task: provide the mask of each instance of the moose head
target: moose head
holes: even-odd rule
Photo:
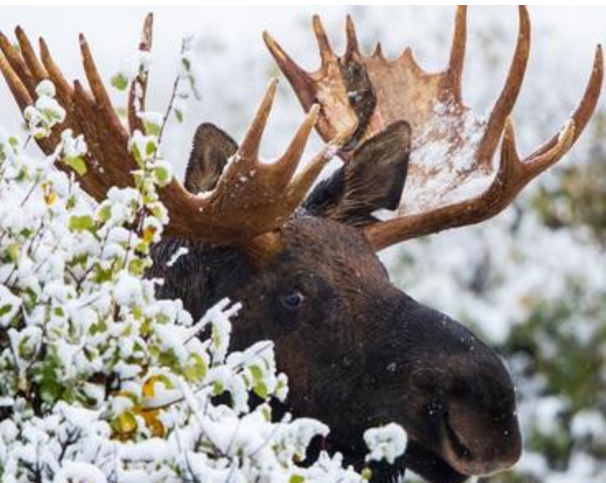
[[[501,212],[532,179],[562,158],[578,139],[596,107],[603,79],[603,58],[599,48],[585,94],[563,130],[525,159],[518,156],[510,117],[524,77],[530,46],[530,24],[526,8],[520,7],[520,29],[513,61],[504,88],[487,120],[476,116],[462,101],[461,84],[466,34],[466,8],[459,6],[449,66],[443,73],[427,74],[416,63],[409,49],[396,60],[385,59],[379,46],[372,56],[361,55],[352,20],[347,19],[347,47],[343,57],[334,54],[318,17],[313,20],[323,65],[314,73],[303,71],[267,33],[263,39],[308,113],[284,154],[274,163],[262,163],[257,156],[276,90],[276,82],[272,82],[240,145],[217,127],[204,123],[197,130],[184,184],[174,180],[158,194],[171,215],[164,239],[154,248],[155,265],[149,275],[166,279],[158,289],[161,296],[180,298],[195,317],[224,296],[243,302],[244,309],[234,325],[233,343],[238,350],[260,339],[274,339],[278,364],[290,377],[290,408],[295,414],[320,418],[332,428],[328,448],[341,451],[355,465],[364,453],[362,434],[366,428],[394,421],[404,426],[409,436],[409,447],[393,468],[376,468],[375,481],[383,481],[410,468],[431,482],[461,482],[475,475],[488,475],[511,467],[521,455],[521,438],[516,415],[515,391],[510,377],[498,355],[458,322],[418,303],[392,285],[375,252],[400,242],[450,228],[481,222]],[[145,129],[137,114],[145,104],[146,77],[136,78],[131,89],[127,129],[115,113],[84,36],[80,43],[90,93],[78,82],[68,84],[41,39],[39,58],[23,31],[17,28],[18,50],[0,35],[0,67],[21,110],[33,103],[37,83],[50,78],[68,115],[58,132],[37,141],[43,152],[53,153],[65,128],[84,135],[89,149],[86,174],[78,176],[82,188],[97,200],[103,200],[111,186],[129,187],[136,164],[128,147],[129,133]],[[326,144],[307,164],[298,166],[314,125]],[[324,166],[337,154],[344,165],[312,189]],[[141,48],[150,49],[152,18],[147,18]],[[166,263],[176,249],[185,245],[190,252],[173,264]],[[391,210],[395,215],[385,222],[374,217],[378,210]]]

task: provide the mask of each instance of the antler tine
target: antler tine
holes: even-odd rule
[[[145,105],[148,80],[148,76],[146,72],[139,72],[131,84],[128,100],[128,120],[131,133],[137,130],[144,133],[144,125],[142,119],[138,116],[138,112],[145,111]],[[153,13],[149,13],[145,18],[139,49],[140,52],[150,52],[152,48],[153,34]]]
[[[95,129],[103,147],[99,149],[94,153],[112,185],[123,187],[132,185],[131,171],[136,169],[136,164],[128,151],[127,145],[128,141],[128,134],[116,114],[95,63],[89,46],[84,36],[80,34],[80,43],[83,66],[95,102],[95,106],[99,113],[93,117]]]
[[[126,132],[123,130],[118,118],[115,114],[111,102],[110,98],[105,88],[101,77],[99,73],[89,45],[84,35],[80,34],[79,38],[81,51],[82,61],[85,73],[94,98],[98,108],[102,110],[120,129],[126,137]],[[113,116],[108,114],[113,112]]]
[[[55,85],[57,92],[57,97],[62,106],[69,112],[71,110],[73,103],[72,94],[72,88],[55,62],[51,55],[47,45],[44,39],[40,37],[39,42],[41,60],[48,74],[50,79]]]
[[[13,95],[16,100],[20,110],[23,111],[28,106],[32,104],[33,100],[31,94],[19,75],[14,71],[12,66],[6,55],[6,50],[2,46],[0,54],[0,69]],[[0,33],[0,39],[5,37]]]
[[[21,51],[22,57],[36,85],[41,81],[48,78],[48,74],[36,55],[29,39],[21,27],[17,27],[15,32]]]
[[[595,53],[591,75],[582,98],[579,104],[568,121],[557,134],[537,150],[521,162],[516,149],[513,129],[510,125],[510,132],[506,131],[503,142],[504,148],[521,163],[526,171],[534,177],[560,160],[570,149],[580,136],[595,111],[601,92],[604,76],[604,60],[602,47],[598,46]]]
[[[348,130],[344,130],[322,148],[304,168],[300,173],[296,175],[290,189],[293,199],[297,199],[302,200],[313,184],[318,178],[321,172],[329,161],[335,157],[335,156],[351,137],[355,129],[355,125]]]
[[[530,51],[530,40],[531,26],[527,8],[524,6],[519,6],[519,31],[516,48],[507,78],[503,89],[492,110],[484,135],[477,152],[478,159],[491,159],[497,147],[504,129],[506,121],[510,115],[516,102],[524,79]]]
[[[2,35],[0,41],[0,48],[8,61],[5,65],[3,71],[6,79],[13,94],[16,99],[20,109],[23,112],[27,106],[33,104],[36,94],[36,86],[46,76],[39,76],[41,68],[35,73],[29,68],[27,58],[35,55],[27,38],[21,28],[17,27],[16,31],[23,55]],[[57,143],[58,135],[51,134],[51,137],[37,140],[37,142],[47,155],[52,153]]]
[[[31,97],[35,97],[35,88],[36,86],[28,69],[20,54],[3,33],[0,33],[0,48],[7,60],[11,68],[29,93]]]
[[[15,32],[19,45],[21,56],[31,76],[31,81],[35,87],[44,80],[51,79],[47,70],[36,54],[31,42],[25,32],[21,27],[16,27]],[[70,127],[67,120],[52,131],[47,138],[37,140],[38,145],[43,149],[45,153],[50,154],[60,142],[61,137],[61,133],[65,128]],[[61,105],[68,112],[70,108],[68,102]],[[60,102],[63,100],[61,96],[63,92],[58,92],[59,96],[58,98]]]
[[[582,99],[579,105],[572,115],[572,119],[576,125],[575,142],[589,122],[594,113],[601,94],[604,76],[604,57],[602,44],[598,44],[595,52],[591,76],[586,88]]]
[[[463,71],[467,37],[467,6],[458,6],[456,14],[455,26],[447,75],[450,81],[452,94],[456,101],[462,102],[462,77]]]
[[[84,134],[89,152],[85,158],[87,171],[78,177],[82,189],[98,201],[103,201],[112,185],[109,179],[109,173],[104,168],[104,164],[106,152],[103,142],[99,135],[99,130],[94,119],[98,114],[95,108],[94,102],[79,81],[75,80],[71,97],[70,126],[75,129],[77,134]]]
[[[314,127],[318,117],[320,106],[315,104],[307,115],[284,154],[280,158],[275,164],[276,173],[278,178],[284,180],[284,186],[291,179],[300,161],[308,141],[310,135]]]
[[[313,15],[313,29],[318,43],[322,64],[324,66],[325,66],[336,59],[336,56],[332,48],[329,40],[323,25],[321,19],[318,15]]]
[[[309,110],[313,104],[315,99],[315,92],[312,79],[310,77],[309,73],[298,66],[279,44],[266,30],[263,34],[263,39],[268,49],[280,68],[291,84],[305,111]]]
[[[256,161],[259,153],[260,145],[263,134],[266,127],[270,112],[274,101],[278,83],[278,79],[272,79],[260,104],[242,143],[238,153],[242,159]]]
[[[380,41],[377,41],[373,52],[372,57],[382,59],[384,59],[384,56],[382,44]]]
[[[351,15],[347,15],[346,20],[346,31],[347,43],[346,47],[345,56],[347,58],[360,54],[359,45],[354,22]]]

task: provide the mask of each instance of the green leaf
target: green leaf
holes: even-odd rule
[[[70,218],[69,225],[69,230],[79,232],[77,231],[91,230],[95,225],[94,221],[90,215],[86,215],[80,216],[75,215]]]
[[[64,163],[72,168],[79,176],[83,176],[87,171],[86,163],[82,157],[66,157],[62,159]]]
[[[128,87],[130,83],[128,78],[122,73],[117,74],[111,78],[111,85],[115,88],[120,91],[125,91]]]
[[[66,204],[66,208],[69,210],[73,209],[76,205],[76,197],[72,195],[72,196],[69,197]]]
[[[157,124],[152,122],[144,121],[144,126],[145,132],[147,135],[158,136],[160,133],[161,128],[162,127]]]
[[[144,167],[144,160],[142,154],[139,149],[139,147],[137,143],[133,143],[131,149],[131,151],[139,168],[143,169]],[[135,173],[132,174],[135,175]]]
[[[157,147],[156,143],[152,141],[149,141],[146,145],[146,153],[148,157],[150,157],[154,155],[156,151]]]
[[[100,221],[104,223],[108,221],[111,217],[112,213],[112,208],[110,204],[106,204],[101,206],[98,212],[98,216]]]
[[[12,305],[5,305],[0,307],[0,317],[1,317],[9,313],[12,309]]]
[[[219,395],[223,393],[224,391],[224,387],[222,383],[218,381],[215,381],[213,384],[213,395]]]
[[[289,480],[289,483],[302,483],[305,481],[305,477],[301,475],[292,475]]]
[[[102,283],[111,281],[112,279],[113,272],[111,268],[103,268],[103,266],[97,263],[94,267],[94,274],[93,281],[98,284],[102,284]]]
[[[30,299],[25,302],[27,302],[32,306],[37,304],[38,302],[38,296],[36,292],[30,287],[25,288],[25,293],[28,297]]]
[[[154,169],[154,174],[159,186],[164,187],[169,183],[171,179],[171,175],[169,170],[164,166],[156,166]]]
[[[372,471],[370,468],[366,467],[361,472],[362,479],[366,481],[370,481],[372,478]]]
[[[10,243],[6,249],[6,251],[7,255],[10,262],[16,265],[18,263],[20,251],[20,245],[17,243]]]
[[[175,115],[179,123],[183,123],[184,119],[184,115],[182,111],[178,109],[175,109]]]
[[[186,367],[183,374],[188,382],[197,382],[201,380],[205,377],[207,370],[206,361],[198,354],[193,353],[189,355],[190,363]]]
[[[39,393],[42,400],[50,404],[53,404],[62,397],[64,388],[59,382],[57,378],[58,370],[58,365],[53,355],[42,367],[42,369],[38,376],[40,381],[39,384]]]
[[[36,355],[37,351],[35,347],[31,347],[29,343],[30,339],[30,336],[25,336],[19,343],[17,348],[17,352],[19,357],[25,360],[30,360]]]
[[[255,381],[259,381],[263,379],[263,372],[261,368],[257,365],[252,365],[248,367]]]
[[[147,267],[147,264],[142,259],[138,258],[133,258],[129,263],[129,272],[134,275],[137,276],[143,276]]]
[[[256,395],[263,399],[267,399],[269,392],[267,387],[265,383],[261,381],[254,386],[253,390]]]

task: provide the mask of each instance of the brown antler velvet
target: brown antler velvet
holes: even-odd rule
[[[522,160],[517,155],[512,124],[509,119],[521,88],[530,50],[530,22],[526,7],[519,6],[520,27],[515,52],[505,84],[488,118],[483,119],[472,112],[462,101],[461,82],[466,44],[466,6],[460,6],[457,11],[450,60],[445,71],[435,74],[424,72],[416,62],[409,48],[396,60],[385,59],[380,44],[371,56],[361,55],[352,18],[346,19],[347,48],[340,58],[333,52],[319,18],[314,17],[313,28],[318,41],[322,63],[318,71],[309,73],[300,68],[268,33],[264,35],[267,46],[293,87],[304,109],[308,110],[312,104],[318,103],[323,107],[316,128],[325,140],[342,128],[357,129],[341,154],[347,160],[350,151],[362,141],[377,133],[396,120],[404,120],[410,123],[413,132],[412,151],[406,187],[396,219],[370,225],[364,229],[368,239],[378,249],[412,238],[454,227],[477,223],[495,215],[507,207],[528,182],[563,157],[579,137],[593,113],[600,95],[603,78],[603,56],[600,46],[596,51],[592,74],[584,96],[575,112],[559,133],[534,153]],[[493,160],[502,138],[500,163],[496,166]]]

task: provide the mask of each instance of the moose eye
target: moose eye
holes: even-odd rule
[[[284,307],[290,310],[295,310],[300,308],[304,304],[305,300],[305,296],[299,291],[294,292],[290,293],[281,297],[281,302]]]

